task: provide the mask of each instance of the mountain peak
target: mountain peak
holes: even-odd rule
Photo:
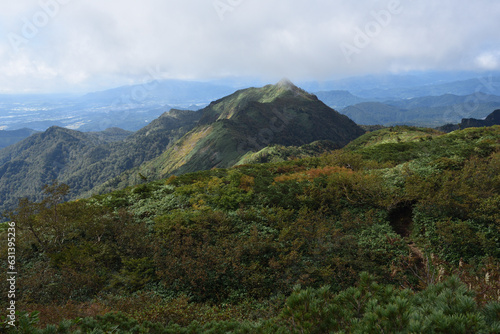
[[[281,79],[276,85],[273,86],[277,91],[283,93],[288,92],[292,92],[295,96],[299,96],[300,95],[304,97],[311,95],[305,91],[294,84],[289,79],[285,78]]]
[[[228,96],[213,102],[201,111],[203,115],[200,121],[201,124],[205,124],[210,123],[216,120],[225,119],[229,119],[237,115],[255,103],[268,104],[276,103],[281,104],[291,104],[296,105],[297,103],[310,102],[320,102],[317,97],[296,86],[289,80],[285,78],[281,80],[276,84],[269,84],[263,87],[257,88],[254,87],[240,90]]]
[[[268,102],[272,101],[277,98],[282,97],[280,98],[287,97],[300,98],[308,100],[317,100],[317,97],[313,95],[298,87],[294,84],[287,78],[284,78],[274,85],[269,85],[262,88],[263,97],[259,102]]]
[[[282,78],[277,84],[278,87],[280,88],[293,89],[299,88],[293,84],[288,78]]]

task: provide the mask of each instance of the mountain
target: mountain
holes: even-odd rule
[[[500,109],[498,109],[494,111],[484,119],[481,120],[479,119],[470,118],[462,119],[460,126],[461,129],[472,127],[486,127],[496,125],[500,125]]]
[[[0,149],[14,144],[24,139],[37,132],[37,131],[30,129],[26,128],[21,129],[8,131],[10,130],[4,130],[0,131]]]
[[[103,132],[86,133],[54,126],[41,133],[37,133],[18,143],[0,151],[0,211],[17,204],[17,198],[28,196],[36,199],[40,198],[42,186],[56,180],[68,184],[72,189],[71,197],[74,198],[89,191],[97,185],[102,183],[163,153],[170,143],[179,138],[193,127],[200,116],[199,112],[176,110],[171,110],[134,134],[120,129],[109,129]]]
[[[452,94],[446,94],[439,96],[429,96],[397,100],[391,100],[383,102],[365,102],[344,108],[341,112],[349,117],[359,124],[366,125],[380,124],[389,126],[392,125],[410,125],[434,127],[442,125],[446,123],[459,123],[464,116],[483,118],[495,109],[500,108],[500,96],[486,94],[478,92],[473,94],[461,96]]]
[[[375,124],[385,125],[390,124],[403,118],[406,111],[394,106],[393,106],[379,102],[363,102],[343,109],[341,112],[353,120],[358,124],[363,125],[377,125]]]
[[[500,109],[497,109],[490,114],[484,118],[480,119],[472,118],[463,118],[460,123],[449,123],[445,125],[436,128],[439,130],[445,132],[450,132],[462,129],[473,127],[487,127],[495,125],[500,125]]]
[[[347,91],[341,90],[334,90],[332,91],[324,91],[316,92],[315,94],[319,99],[332,108],[342,109],[348,106],[364,102],[368,102],[364,99],[354,95]]]
[[[482,93],[483,92],[475,92],[477,93],[465,95],[445,94],[437,96],[428,96],[404,99],[392,101],[385,101],[384,103],[405,109],[428,108],[444,107],[462,104],[468,104],[473,105],[472,107],[477,104],[500,103],[500,96]]]
[[[158,104],[167,104],[186,107],[196,104],[208,104],[209,102],[233,92],[235,89],[230,86],[205,82],[177,80],[155,80],[144,84],[125,86],[87,94],[80,99],[86,102],[94,102],[110,104],[118,106],[127,104],[132,105],[153,103]]]
[[[238,91],[228,97],[215,101],[202,110],[203,115],[197,127],[187,134],[164,154],[154,161],[161,175],[175,174],[216,167],[230,167],[249,151],[257,151],[269,145],[300,146],[319,140],[329,140],[341,147],[364,133],[354,122],[327,106],[316,97],[297,87],[285,79],[274,85],[269,85],[262,88],[252,88]]]
[[[88,153],[91,148],[96,147],[103,142],[96,137],[75,131],[54,126],[42,133],[35,134],[16,144],[8,147],[0,151],[0,196],[1,210],[17,204],[17,198],[30,195],[37,200],[40,196],[42,186],[63,175],[68,169],[73,164],[81,157]]]
[[[156,179],[170,175],[210,169],[215,167],[224,168],[234,166],[247,152],[257,152],[270,145],[300,146],[320,140],[330,140],[336,148],[340,148],[364,133],[362,129],[347,117],[328,107],[315,96],[297,87],[285,78],[276,85],[270,85],[260,88],[250,88],[238,91],[226,97],[213,102],[208,106],[200,111],[202,115],[196,127],[195,127],[167,149],[163,154],[133,170],[107,183],[100,191],[118,188],[133,184],[139,174],[149,179]]]

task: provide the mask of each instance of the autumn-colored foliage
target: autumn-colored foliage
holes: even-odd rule
[[[334,166],[328,166],[320,168],[314,168],[300,172],[293,173],[291,174],[281,175],[274,178],[274,182],[278,182],[295,181],[299,182],[306,181],[311,181],[319,177],[327,176],[336,173],[353,173],[353,171],[347,168]]]

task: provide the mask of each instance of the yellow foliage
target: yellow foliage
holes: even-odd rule
[[[177,176],[173,175],[169,177],[166,182],[167,185],[170,184],[177,179]]]
[[[248,192],[248,191],[252,190],[253,187],[255,183],[255,178],[247,175],[242,175],[242,177],[240,179],[240,183],[239,188],[240,188]]]
[[[284,182],[288,181],[293,180],[300,182],[305,181],[311,181],[319,177],[326,176],[338,173],[350,174],[354,173],[351,169],[335,166],[329,166],[321,168],[315,168],[304,171],[286,175],[281,175],[274,178],[274,182]]]

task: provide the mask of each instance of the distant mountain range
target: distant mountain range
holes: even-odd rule
[[[406,87],[387,89],[374,88],[361,91],[355,91],[354,93],[365,98],[376,98],[387,97],[404,99],[409,98],[428,96],[438,96],[446,94],[463,95],[467,95],[474,94],[478,92],[491,95],[500,95],[500,76],[493,77],[482,77],[446,83],[419,86],[415,87]]]
[[[347,91],[339,90],[335,90],[333,91],[324,91],[316,92],[315,94],[319,99],[332,108],[339,110],[349,106],[369,101],[354,95]]]
[[[443,74],[422,78],[418,76],[371,76],[346,79],[324,83],[320,86],[310,85],[311,88],[335,87],[336,90],[325,90],[314,93],[330,107],[335,108],[361,125],[398,125],[402,124],[435,127],[448,123],[458,123],[463,118],[483,118],[496,109],[500,108],[500,76],[497,72],[469,79],[444,82],[461,76],[448,77]]]
[[[71,186],[73,198],[99,191],[118,188],[170,175],[219,167],[231,167],[249,152],[256,152],[270,145],[298,146],[321,140],[328,140],[332,143],[323,147],[342,147],[365,132],[347,117],[328,107],[316,97],[297,87],[285,79],[275,85],[241,90],[214,102],[200,111],[171,110],[133,134],[123,130],[113,129],[98,133],[86,133],[54,126],[44,132],[35,134],[16,144],[0,150],[0,197],[1,209],[12,207],[20,196],[29,196],[36,199],[41,195],[41,187],[55,179]]]
[[[403,75],[371,75],[341,79],[323,82],[312,82],[301,84],[301,87],[313,92],[337,90],[341,90],[348,91],[356,96],[372,101],[393,100],[429,96],[438,96],[446,94],[463,95],[475,94],[477,92],[493,95],[500,95],[500,72],[479,73],[465,72],[426,72]]]
[[[190,107],[195,105],[206,104],[215,99],[229,94],[235,91],[233,87],[214,83],[179,80],[157,80],[138,85],[124,86],[112,89],[87,94],[81,97],[81,101],[86,103],[93,102],[103,103],[117,107],[124,105],[140,105],[149,103],[160,104],[168,104],[177,106]]]
[[[462,96],[447,94],[439,96],[432,96],[420,97],[409,99],[380,102],[365,102],[357,104],[344,108],[341,112],[349,117],[359,124],[364,125],[372,125],[377,124],[390,126],[391,125],[414,125],[419,126],[436,127],[448,123],[459,123],[461,119],[470,117],[483,118],[496,109],[500,108],[500,96],[486,94],[478,92],[478,93]]]

